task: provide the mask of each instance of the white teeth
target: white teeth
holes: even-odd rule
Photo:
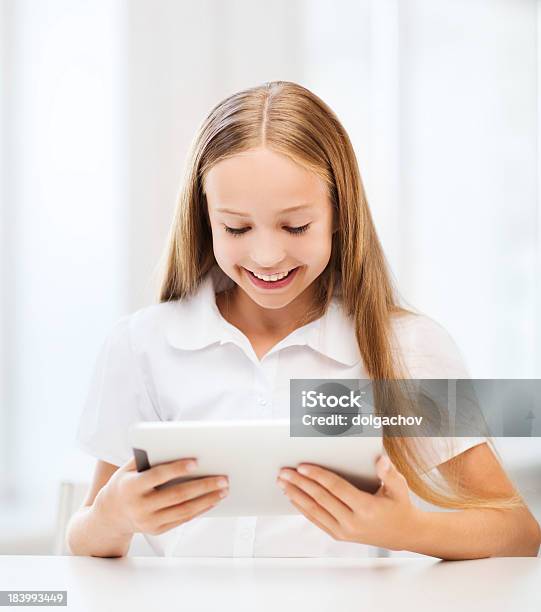
[[[256,277],[262,280],[269,282],[274,282],[278,280],[280,280],[286,277],[289,273],[289,271],[287,272],[278,274],[274,274],[269,276],[265,275],[259,275],[255,273],[252,272]]]

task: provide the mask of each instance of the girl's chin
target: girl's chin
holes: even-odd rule
[[[251,301],[259,306],[261,309],[274,310],[278,311],[287,307],[294,302],[294,300],[298,297],[296,294],[290,295],[273,296],[271,297],[264,296],[260,293],[258,294],[254,292],[246,292]]]

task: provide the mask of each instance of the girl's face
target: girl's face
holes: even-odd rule
[[[264,148],[257,148],[234,156],[218,163],[207,173],[204,184],[213,239],[214,254],[219,267],[245,291],[252,300],[264,308],[277,309],[286,306],[302,293],[324,270],[330,258],[332,239],[332,207],[325,182],[315,174],[305,169],[285,156]],[[270,275],[280,275],[285,273],[289,275],[277,282],[267,279]],[[266,275],[267,280],[260,281],[251,274]]]

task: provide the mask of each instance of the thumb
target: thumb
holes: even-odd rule
[[[377,491],[377,495],[385,495],[389,497],[398,499],[407,498],[409,494],[409,489],[405,477],[398,471],[394,465],[386,455],[381,455],[376,462],[376,472],[382,483],[381,488]]]
[[[136,469],[135,458],[136,457],[131,457],[131,459],[119,467],[123,471],[132,471]]]

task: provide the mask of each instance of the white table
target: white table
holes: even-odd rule
[[[362,610],[402,612],[432,610],[436,612],[483,612],[539,612],[541,608],[541,558],[497,558],[471,561],[443,562],[427,558],[350,559],[176,558],[128,557],[113,559],[73,557],[0,556],[0,590],[67,590],[68,606],[46,609],[105,612],[139,611],[164,612],[171,610],[191,612],[221,610],[299,612]]]

